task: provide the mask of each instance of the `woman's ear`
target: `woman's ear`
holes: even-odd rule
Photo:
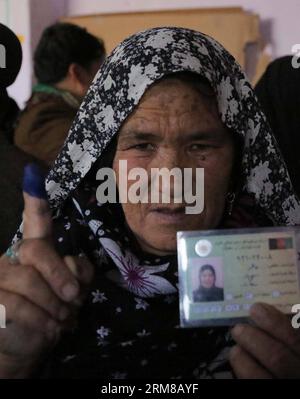
[[[79,64],[73,63],[69,65],[67,77],[70,85],[70,91],[71,91],[77,96],[83,98],[85,95],[87,91],[90,82],[88,78],[88,74],[86,70],[81,66]]]

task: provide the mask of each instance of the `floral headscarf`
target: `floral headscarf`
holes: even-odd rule
[[[84,252],[96,266],[95,280],[80,320],[79,327],[72,336],[62,342],[52,375],[79,377],[107,377],[111,378],[134,377],[192,377],[197,378],[212,377],[229,369],[224,357],[229,343],[225,329],[179,329],[178,278],[176,257],[160,257],[144,253],[133,246],[134,238],[125,226],[123,213],[119,204],[102,204],[97,202],[96,196],[95,165],[105,157],[105,151],[116,136],[123,122],[132,112],[149,86],[166,75],[177,72],[190,71],[198,74],[207,79],[216,94],[219,112],[225,125],[243,138],[244,148],[242,164],[244,192],[254,196],[256,203],[274,224],[294,225],[300,222],[299,203],[293,192],[285,166],[264,116],[260,110],[250,85],[234,59],[223,47],[210,37],[195,31],[179,28],[155,28],[131,36],[119,45],[102,66],[80,108],[64,146],[47,179],[46,185],[51,205],[55,211],[55,229],[56,243],[61,254]],[[248,206],[246,200],[243,205],[244,211]]]

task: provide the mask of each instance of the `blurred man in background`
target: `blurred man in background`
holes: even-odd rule
[[[48,165],[52,165],[64,142],[76,113],[96,73],[103,62],[106,54],[103,41],[95,37],[79,26],[67,23],[56,23],[46,29],[43,33],[34,55],[34,70],[38,83],[33,89],[33,93],[20,117],[18,125],[15,131],[15,144],[25,152],[34,156]]]

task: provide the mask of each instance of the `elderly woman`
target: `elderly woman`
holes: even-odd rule
[[[176,232],[180,230],[213,229],[236,226],[294,225],[300,222],[299,203],[293,192],[285,166],[250,86],[235,60],[216,41],[198,32],[179,28],[155,28],[132,36],[119,45],[101,68],[78,113],[64,147],[47,179],[46,187],[53,218],[35,176],[25,175],[24,189],[25,205],[22,234],[17,235],[20,240],[2,257],[0,267],[0,302],[7,308],[7,328],[0,330],[0,376],[5,377],[28,377],[37,375],[37,370],[48,377],[147,378],[213,377],[226,371],[240,377],[294,377],[300,374],[300,342],[287,317],[269,305],[253,305],[251,315],[256,325],[238,325],[231,332],[236,343],[229,356],[227,350],[231,343],[226,329],[179,329],[176,250]],[[127,160],[128,171],[140,166],[149,172],[153,168],[205,168],[205,203],[203,212],[196,215],[185,214],[183,204],[121,203],[99,203],[95,194],[100,182],[96,179],[99,168],[112,166],[117,176],[121,173],[119,160]]]

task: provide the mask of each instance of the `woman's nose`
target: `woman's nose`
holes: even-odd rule
[[[159,151],[159,152],[151,164],[152,174],[152,178],[151,185],[161,193],[163,199],[162,202],[172,202],[181,203],[183,196],[183,187],[184,167],[185,167],[180,149],[167,149],[165,148]]]
[[[179,148],[161,148],[158,152],[157,156],[155,160],[156,166],[154,167],[161,168],[166,168],[170,170],[174,168],[183,168],[188,165],[184,165],[185,163],[184,155],[181,149]]]

